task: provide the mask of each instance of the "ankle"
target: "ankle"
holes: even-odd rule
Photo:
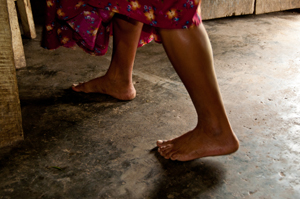
[[[202,121],[202,126],[198,124],[195,130],[201,133],[203,133],[204,137],[208,138],[209,141],[210,139],[212,143],[217,143],[217,145],[221,147],[224,152],[224,153],[229,154],[234,152],[238,150],[239,148],[239,142],[230,125],[231,124],[223,125],[220,123],[207,124],[205,125]]]
[[[117,58],[113,58],[113,60],[110,65],[108,70],[107,71],[106,75],[107,75],[113,80],[119,80],[131,82],[132,76],[133,64],[128,63],[124,62],[114,61],[118,59]]]
[[[113,71],[109,72],[109,70],[104,76],[108,81],[109,82],[122,83],[120,84],[127,85],[132,85],[132,77],[129,75],[124,74],[117,72],[111,72]]]
[[[197,129],[201,129],[201,131],[205,133],[208,137],[214,138],[221,137],[226,137],[231,136],[234,134],[230,124],[227,118],[223,118],[222,120],[218,119],[207,119],[207,118],[204,120],[199,120],[197,125],[196,128]]]

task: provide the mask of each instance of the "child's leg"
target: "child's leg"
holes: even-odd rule
[[[109,68],[107,72],[104,76],[96,78],[85,83],[80,84],[72,87],[74,91],[87,93],[94,92],[102,93],[110,95],[118,99],[123,100],[129,100],[133,99],[136,95],[136,91],[133,85],[132,80],[132,73],[135,56],[141,32],[143,24],[140,22],[133,20],[121,15],[119,15],[114,17],[113,26],[114,30],[113,43],[113,51],[111,63]]]
[[[159,153],[167,159],[186,161],[202,157],[230,154],[238,149],[239,145],[237,138],[232,130],[225,111],[215,75],[213,63],[213,57],[210,42],[203,24],[199,26],[194,28],[170,30],[164,29],[160,30],[160,32],[165,50],[170,60],[189,93],[197,112],[198,118],[198,123],[195,129],[186,133],[179,137],[168,141],[157,141]]]

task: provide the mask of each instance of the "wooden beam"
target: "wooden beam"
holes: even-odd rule
[[[17,2],[17,6],[20,17],[21,18],[22,26],[24,33],[25,36],[32,39],[35,38],[36,38],[36,32],[33,18],[32,11],[31,7],[30,0],[16,0]]]
[[[16,73],[14,62],[12,46],[12,37],[9,19],[8,11],[7,0],[0,0],[0,59],[0,147],[8,146],[15,142],[23,139],[22,121],[20,104],[17,84]]]
[[[12,37],[12,42],[14,57],[15,64],[16,68],[21,68],[26,66],[26,63],[24,51],[21,34],[19,25],[18,20],[17,12],[16,10],[15,1],[13,0],[7,0],[7,2],[9,17],[10,24]]]
[[[253,14],[254,10],[254,8],[255,0],[202,0],[201,5],[201,15],[203,20],[210,19],[226,17],[231,16],[236,16],[240,15]]]
[[[261,14],[266,13],[279,11],[293,9],[300,8],[300,0],[256,0],[256,5],[255,14]]]

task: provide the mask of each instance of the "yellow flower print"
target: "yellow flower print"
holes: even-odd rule
[[[142,39],[139,41],[140,45],[145,46],[143,45],[148,44]]]
[[[50,25],[47,25],[46,28],[47,31],[50,31],[54,28]]]
[[[60,41],[64,44],[66,44],[69,40],[69,38],[67,37],[62,37],[64,38]]]
[[[191,28],[196,27],[196,26],[197,25],[193,24],[189,27]]]
[[[52,7],[53,6],[53,2],[50,0],[47,1],[47,6],[50,7]]]
[[[159,37],[155,34],[154,33],[153,37],[155,41],[159,41]],[[152,35],[151,34],[151,36],[152,36]]]
[[[111,19],[114,15],[115,13],[116,12],[112,10],[112,12],[109,12],[110,17]]]
[[[69,23],[70,27],[74,29],[75,25],[75,23],[73,22],[71,22]]]
[[[76,9],[80,8],[84,3],[83,1],[79,1],[75,6]]]
[[[166,14],[170,20],[171,19],[172,19],[178,16],[177,11],[176,13],[176,9],[170,9]]]
[[[63,9],[58,9],[57,12],[58,16],[62,17],[66,15],[65,14],[62,10]]]
[[[117,7],[115,6],[110,10],[114,13],[112,14],[116,13],[119,13],[119,11]]]
[[[83,14],[84,12],[84,16],[92,15],[91,14],[91,12],[89,11],[84,11]]]
[[[137,2],[139,1],[131,1],[131,4],[132,10],[135,10],[141,7],[141,5]]]
[[[57,29],[57,34],[59,34],[63,31],[60,29],[61,28]]]
[[[95,36],[96,36],[96,35],[98,31],[98,29],[96,29],[92,31],[92,35]]]
[[[144,15],[146,16],[149,21],[153,21],[155,18],[154,12],[155,11],[151,10],[147,12],[146,11]]]

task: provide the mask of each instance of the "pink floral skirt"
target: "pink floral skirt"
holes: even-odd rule
[[[107,51],[109,41],[109,37],[113,32],[111,20],[115,13],[124,15],[144,23],[143,29],[139,41],[139,47],[148,43],[154,39],[156,42],[160,42],[160,38],[156,30],[157,28],[176,29],[182,29],[201,24],[200,9],[201,0],[47,0],[46,21],[43,37],[42,46],[48,49],[55,49],[61,46],[70,47],[77,45],[84,49],[88,53],[96,55],[104,55]]]

